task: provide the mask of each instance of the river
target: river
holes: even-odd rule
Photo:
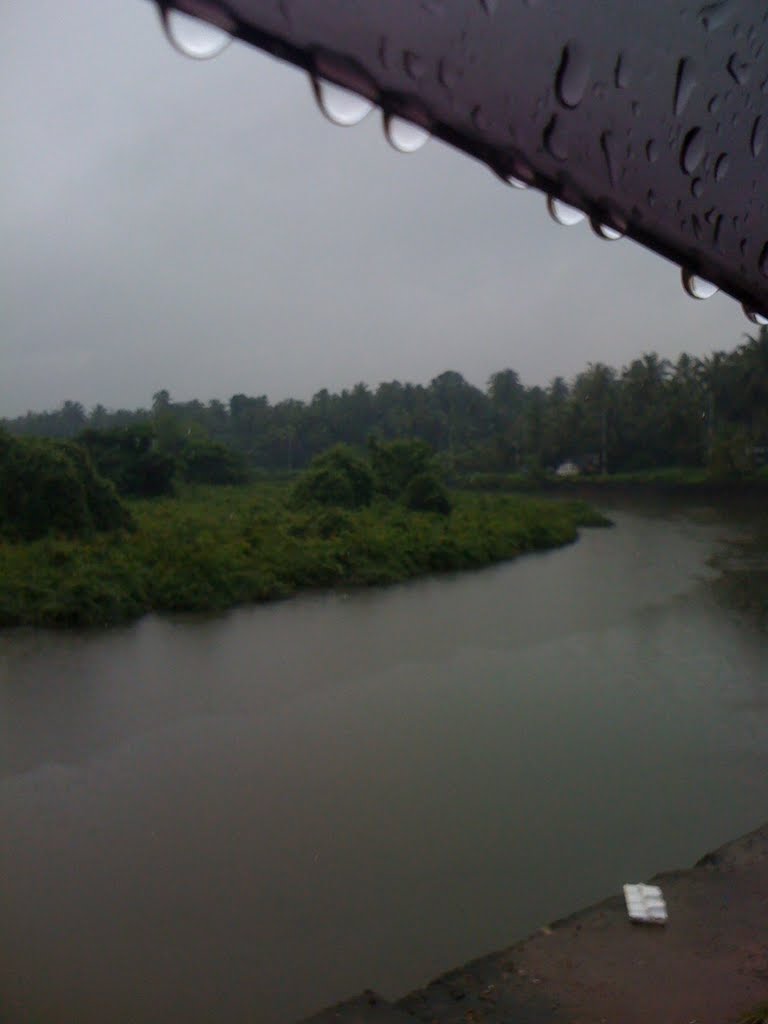
[[[585,531],[576,545],[482,571],[358,593],[306,597],[205,619],[147,617],[131,627],[90,632],[8,631],[0,638],[0,1019],[39,1024],[285,1023],[370,985],[392,999],[464,960],[510,943],[538,926],[664,868],[688,865],[704,852],[768,818],[768,638],[749,619],[715,601],[707,559],[743,522],[713,509],[668,507],[615,510],[616,529]]]

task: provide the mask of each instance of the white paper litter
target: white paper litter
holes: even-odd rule
[[[667,911],[665,901],[659,886],[641,884],[625,884],[623,888],[628,915],[631,920],[645,923],[664,924],[667,920]]]

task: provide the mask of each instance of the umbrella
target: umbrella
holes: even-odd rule
[[[323,112],[339,124],[351,125],[379,106],[388,138],[398,148],[410,151],[431,135],[483,162],[511,187],[534,187],[545,193],[550,214],[566,225],[588,217],[597,235],[610,239],[626,235],[680,265],[685,290],[701,299],[721,288],[741,302],[751,320],[768,323],[768,11],[763,0],[725,0],[654,5],[600,0],[179,0],[159,5],[162,19],[174,43],[194,57],[208,56],[233,35],[308,72]]]

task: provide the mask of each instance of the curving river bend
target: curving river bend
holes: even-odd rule
[[[577,545],[483,571],[354,594],[302,598],[204,620],[147,618],[129,628],[74,634],[27,630],[0,634],[0,1019],[42,1024],[287,1022],[369,985],[393,998],[464,960],[510,943],[538,926],[665,867],[686,866],[706,850],[756,826],[768,816],[768,635],[714,599],[708,557],[744,523],[714,509],[659,507],[613,511],[617,529],[585,531]]]

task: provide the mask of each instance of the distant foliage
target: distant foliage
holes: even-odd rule
[[[179,459],[182,477],[186,482],[215,485],[234,485],[244,483],[247,478],[247,469],[243,457],[224,445],[205,438],[194,438],[181,448]]]
[[[97,474],[86,451],[75,443],[31,438],[17,439],[0,430],[0,532],[7,537],[33,541],[52,532],[72,537],[129,526],[132,518],[119,499],[112,484]]]
[[[294,499],[298,506],[314,504],[356,509],[371,504],[374,491],[374,476],[369,464],[346,445],[337,445],[313,460],[310,466],[300,478],[294,489]]]
[[[220,443],[211,440],[199,431],[183,433],[168,412],[162,408],[153,422],[106,430],[89,429],[80,435],[79,440],[89,451],[100,473],[112,480],[121,494],[134,497],[157,497],[174,493],[175,478],[196,484],[230,485],[245,483],[247,470],[243,456]]]
[[[301,470],[332,445],[340,443],[361,449],[372,434],[383,442],[419,438],[435,451],[451,474],[550,471],[565,461],[575,461],[584,472],[613,473],[673,467],[709,468],[717,475],[724,472],[720,441],[743,438],[742,450],[733,453],[737,464],[746,456],[753,471],[766,463],[768,447],[768,328],[762,327],[731,352],[720,351],[703,358],[683,354],[673,363],[650,351],[619,368],[592,362],[570,380],[556,376],[545,386],[525,386],[512,368],[493,373],[483,390],[454,371],[443,372],[424,385],[389,381],[372,390],[362,383],[336,393],[320,390],[307,402],[289,398],[272,404],[266,395],[235,394],[227,401],[174,401],[166,389],[154,394],[151,409],[110,411],[98,405],[88,413],[76,402],[68,401],[56,412],[30,413],[4,423],[13,434],[75,438],[83,429],[113,430],[142,424],[153,427],[160,451],[179,457],[186,439],[205,438],[239,452],[249,467],[277,471]],[[381,485],[401,463],[394,457],[394,466],[376,466]]]
[[[154,497],[173,493],[176,462],[172,456],[158,449],[152,428],[148,424],[107,430],[88,430],[82,433],[78,440],[88,450],[99,473],[112,481],[121,495],[138,497]]]

